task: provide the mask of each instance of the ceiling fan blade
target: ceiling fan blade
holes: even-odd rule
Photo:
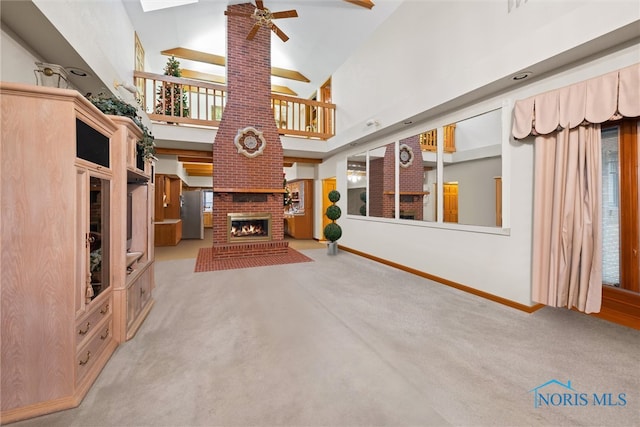
[[[370,9],[374,6],[374,3],[370,0],[343,0],[345,1],[362,7]]]
[[[285,42],[290,38],[275,25],[276,24],[271,23],[271,28],[282,41]]]
[[[297,11],[295,10],[290,10],[286,11],[276,12],[272,13],[272,18],[274,19],[283,18],[287,18],[298,17]]]
[[[256,0],[255,3],[256,3],[256,7],[259,9],[264,9],[264,5],[262,0]]]
[[[247,40],[253,40],[255,36],[260,28],[260,24],[256,23],[248,34],[247,36]]]
[[[226,11],[225,9],[224,13],[225,15],[230,16],[249,17],[253,16],[251,15],[253,14],[241,13],[243,12]]]

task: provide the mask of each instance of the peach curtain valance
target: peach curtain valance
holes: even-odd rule
[[[640,63],[601,76],[559,89],[547,92],[522,100],[516,101],[514,108],[514,116],[512,132],[515,139],[523,139],[530,135],[546,135],[560,129],[574,128],[584,123],[602,123],[613,118],[632,117],[640,117]]]

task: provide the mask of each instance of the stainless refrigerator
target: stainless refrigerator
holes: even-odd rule
[[[204,191],[184,191],[181,197],[181,207],[180,211],[182,223],[182,239],[204,239],[204,225],[203,220],[204,198]]]

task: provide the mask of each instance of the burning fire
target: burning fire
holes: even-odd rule
[[[257,224],[252,223],[248,223],[240,226],[232,226],[230,232],[232,237],[255,236],[260,236],[265,234],[263,227]]]

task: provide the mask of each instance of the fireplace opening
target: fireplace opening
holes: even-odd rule
[[[230,213],[227,215],[228,221],[228,242],[234,242],[259,241],[271,240],[271,213]]]

